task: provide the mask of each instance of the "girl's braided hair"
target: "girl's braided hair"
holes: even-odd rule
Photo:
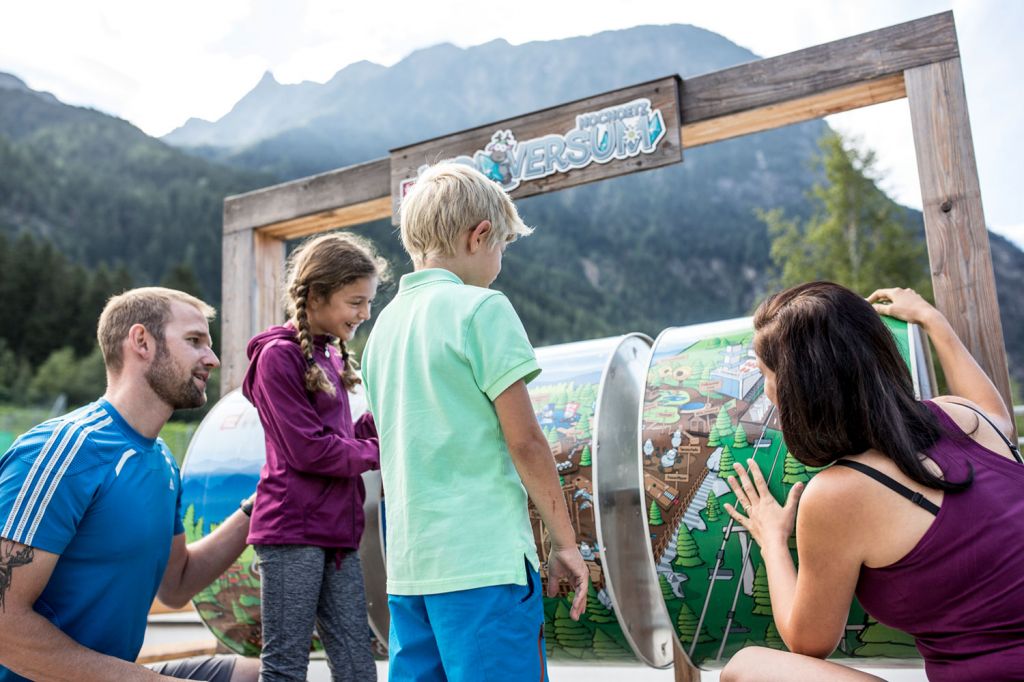
[[[387,269],[386,262],[377,256],[370,242],[348,233],[332,233],[307,240],[288,257],[285,295],[287,312],[295,322],[301,349],[307,363],[305,382],[307,390],[314,393],[322,390],[332,396],[336,395],[335,387],[322,369],[315,361],[313,336],[310,330],[307,309],[310,300],[325,301],[337,290],[361,278],[373,276],[383,279]],[[334,338],[330,341],[341,353],[344,363],[344,369],[341,379],[346,390],[352,391],[361,381],[357,375],[358,363],[352,359],[344,342]]]

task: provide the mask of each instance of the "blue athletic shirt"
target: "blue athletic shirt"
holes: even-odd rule
[[[163,440],[146,438],[135,432],[107,400],[101,399],[85,407],[43,423],[21,436],[0,459],[0,537],[59,555],[53,574],[33,608],[85,648],[134,662],[142,646],[150,607],[166,567],[173,535],[184,532],[180,511],[180,473]],[[0,682],[23,679],[0,665]],[[18,568],[13,569],[13,581],[18,581]]]

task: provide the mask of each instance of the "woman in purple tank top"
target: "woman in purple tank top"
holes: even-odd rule
[[[814,468],[837,463],[820,473],[806,486],[794,485],[783,507],[772,497],[755,462],[728,479],[738,504],[724,507],[759,543],[766,566],[775,624],[791,653],[756,647],[742,649],[722,672],[721,680],[878,680],[875,676],[824,660],[840,641],[854,594],[874,619],[914,635],[930,681],[1024,680],[1024,564],[1020,561],[1024,530],[1024,468],[1012,440],[1012,419],[999,394],[941,314],[910,289],[881,289],[866,300],[836,284],[817,282],[790,288],[767,299],[755,313],[755,346],[769,399],[777,406],[786,444],[795,458]],[[923,402],[915,399],[911,379],[892,337],[875,311],[921,325],[932,340],[953,396]],[[797,527],[799,572],[786,544]]]

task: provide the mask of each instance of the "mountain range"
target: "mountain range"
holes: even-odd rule
[[[465,49],[446,44],[418,50],[389,68],[364,61],[345,67],[326,83],[280,84],[269,73],[222,118],[214,122],[192,119],[159,141],[149,138],[127,122],[90,110],[63,105],[51,96],[32,91],[11,76],[0,75],[0,203],[0,231],[27,231],[54,242],[88,267],[103,262],[129,263],[141,281],[155,281],[181,261],[192,265],[207,297],[219,299],[220,202],[225,195],[380,157],[396,147],[674,73],[687,77],[759,58],[721,36],[691,25],[645,26],[576,38],[511,45],[501,39]],[[793,218],[810,215],[809,189],[820,178],[810,163],[828,126],[822,121],[813,121],[685,151],[684,163],[516,202],[535,234],[510,248],[497,287],[508,293],[537,345],[636,331],[655,335],[665,327],[747,314],[771,284],[770,239],[755,210],[780,207]],[[1010,294],[1024,286],[1024,252],[994,233],[991,242],[1012,375],[1024,382],[1024,300]],[[356,229],[373,239],[399,275],[410,268],[390,224],[382,220]],[[920,212],[906,209],[906,221],[923,235]]]

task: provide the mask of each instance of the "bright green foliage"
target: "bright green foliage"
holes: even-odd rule
[[[632,654],[621,646],[612,636],[608,634],[601,628],[597,628],[594,632],[592,643],[595,656],[599,659],[606,660],[619,660],[632,658]]]
[[[661,591],[664,599],[667,600],[676,599],[676,595],[673,591],[671,586],[665,576],[659,573],[658,578]]]
[[[261,605],[261,599],[259,595],[241,594],[238,600],[239,604],[244,607],[255,606]]]
[[[719,411],[715,422],[715,426],[720,434],[720,438],[724,439],[733,432],[733,424],[725,406],[722,406]]]
[[[555,612],[554,625],[555,642],[570,655],[579,658],[583,658],[589,653],[592,640],[592,635],[582,622],[572,620],[565,600],[561,599]]]
[[[931,287],[924,241],[908,224],[905,211],[882,192],[877,185],[883,175],[877,170],[875,152],[858,147],[838,134],[830,133],[822,138],[816,164],[825,179],[813,186],[810,196],[814,210],[812,217],[805,223],[785,218],[781,209],[760,212],[759,216],[766,225],[772,238],[771,257],[780,274],[778,286],[783,287],[814,280],[830,280],[844,285],[866,296],[880,286],[909,286],[930,298]]]
[[[722,445],[722,437],[719,431],[717,424],[715,424],[711,428],[707,442],[707,447],[716,448]]]
[[[720,517],[722,512],[721,506],[714,492],[709,492],[705,508],[707,515],[707,520],[711,522],[717,521]]]
[[[852,652],[855,656],[900,658],[915,657],[919,655],[915,646],[913,637],[901,631],[885,626],[869,616],[865,628],[858,634],[858,640],[863,643]]]
[[[773,619],[766,628],[764,642],[768,647],[778,649],[785,649],[785,644],[775,624]]]
[[[734,449],[737,448],[745,448],[749,446],[746,432],[742,425],[737,425],[735,429],[734,437],[732,445]]]
[[[729,445],[723,445],[719,466],[719,477],[724,479],[735,476],[737,475],[734,469],[735,460]]]
[[[682,523],[679,527],[676,544],[676,556],[672,563],[673,567],[678,569],[694,567],[702,565],[704,562],[699,555],[699,549],[697,544],[686,524]]]
[[[698,621],[698,617],[686,602],[682,602],[682,606],[676,621],[676,628],[681,643],[685,646],[691,643],[694,639]],[[708,633],[706,625],[702,625],[699,635],[698,643],[704,643],[714,641],[714,638]]]
[[[549,445],[555,445],[558,441],[559,435],[556,429],[552,427],[545,433]]]
[[[586,611],[585,612],[586,618],[592,623],[600,624],[617,622],[611,611],[602,604],[594,587],[591,583],[588,587]]]
[[[249,625],[253,625],[257,623],[245,610],[238,602],[232,601],[232,608],[235,619],[238,623]]]
[[[655,500],[652,499],[649,510],[649,526],[655,526],[662,525],[664,523],[661,512]]]
[[[798,482],[804,482],[809,481],[810,477],[804,465],[787,451],[784,461],[784,475],[782,481],[787,484],[792,485]]]
[[[753,587],[753,595],[754,606],[752,610],[753,614],[771,616],[772,612],[765,564],[761,563],[756,570]]]
[[[592,466],[591,452],[589,446],[584,446],[583,450],[580,457],[579,466],[583,467],[586,466]]]

